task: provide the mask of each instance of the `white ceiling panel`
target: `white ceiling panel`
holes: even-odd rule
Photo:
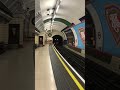
[[[56,18],[61,18],[66,20],[70,22],[70,23],[74,23],[76,24],[80,23],[79,19],[85,15],[85,0],[62,0],[61,4],[60,5],[59,9],[56,15]],[[44,20],[48,19],[52,17],[52,13],[51,15],[47,15],[48,13],[47,9],[51,9],[54,8],[57,1],[58,0],[40,0],[40,6],[42,17],[43,21]],[[65,25],[60,22],[54,22],[53,29],[60,30],[61,30],[67,26]],[[48,30],[50,29],[50,25],[51,25],[49,21],[49,24],[45,24],[44,26],[46,30],[47,28]]]
[[[68,27],[66,25],[60,22],[56,21],[53,23],[53,30],[57,30],[60,31],[64,29],[66,27]],[[51,24],[51,22],[48,22],[44,24],[45,30],[48,29],[46,30],[50,30]]]

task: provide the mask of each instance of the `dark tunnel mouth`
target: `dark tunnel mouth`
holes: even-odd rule
[[[58,35],[55,35],[51,38],[53,38],[53,44],[56,45],[63,45],[63,40],[62,36]]]

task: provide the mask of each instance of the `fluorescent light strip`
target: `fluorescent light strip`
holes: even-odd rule
[[[52,21],[53,24],[54,20],[54,18]]]
[[[49,11],[49,15],[50,14],[54,11],[50,9]]]
[[[58,5],[56,9],[56,14],[58,12],[60,5]]]
[[[53,19],[55,19],[56,15],[55,16],[54,14]]]

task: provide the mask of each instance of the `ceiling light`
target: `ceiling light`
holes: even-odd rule
[[[54,9],[47,9],[47,15],[49,15],[53,13]]]
[[[56,13],[57,13],[60,6],[59,4],[56,9]]]
[[[55,16],[54,14],[53,19],[55,19],[56,15]]]
[[[54,18],[52,21],[53,24],[54,20]]]
[[[52,14],[53,10],[51,9],[50,8],[49,13]]]

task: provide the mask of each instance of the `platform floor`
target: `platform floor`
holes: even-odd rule
[[[37,48],[35,51],[35,90],[79,90],[81,87],[77,81],[80,81],[75,79],[77,78],[78,80],[78,78],[75,74],[63,60],[63,63],[61,63],[60,58],[61,57],[58,57],[55,51],[55,50],[52,45],[46,44],[48,45],[46,45],[42,47]],[[81,90],[82,90],[84,89],[80,89]],[[64,65],[62,64],[64,63]],[[62,61],[62,58],[61,59]]]
[[[66,70],[64,66],[62,64],[51,46],[48,45],[48,44],[42,47],[37,48],[35,51],[35,68],[34,65],[34,56],[33,43],[27,42],[24,46],[24,48],[16,49],[12,50],[8,50],[8,51],[0,55],[0,90],[79,90],[77,86]],[[67,64],[66,66],[68,66]]]
[[[37,48],[35,51],[35,90],[57,90],[54,77],[51,63],[49,51],[49,45],[48,44],[43,47]]]
[[[34,82],[35,84],[34,79],[34,65],[33,44],[32,42],[27,42],[24,44],[24,48],[9,50],[8,50],[4,53],[0,55],[0,90],[34,90],[35,87]]]
[[[54,51],[53,47],[51,44],[49,48],[50,52],[50,56],[53,70],[55,78],[57,89],[58,90],[79,90],[79,87],[78,89],[79,86],[77,86],[75,81],[76,81],[78,80],[79,81],[78,78],[77,79],[77,80],[76,79],[74,79],[78,76],[76,76],[75,75],[74,73],[70,68],[64,61],[61,57],[57,55],[58,53]],[[75,77],[75,78],[74,77],[73,79],[74,75]],[[81,90],[83,90],[82,88]],[[72,75],[73,73],[73,76]]]

